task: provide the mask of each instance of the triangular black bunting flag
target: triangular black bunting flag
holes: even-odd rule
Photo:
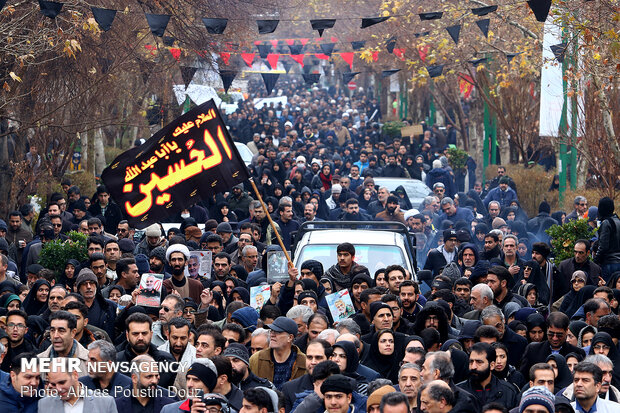
[[[349,83],[356,75],[360,73],[361,72],[346,72],[342,74],[343,80],[343,82],[345,85]]]
[[[237,72],[230,70],[224,70],[220,71],[220,76],[222,80],[224,89],[226,93],[227,93],[230,86],[235,78],[237,74]]]
[[[314,20],[310,20],[311,25],[313,30],[317,30],[318,32],[320,37],[322,37],[323,31],[326,29],[334,28],[333,27],[336,21],[335,19],[318,19]]]
[[[95,7],[91,7],[92,12],[95,20],[101,29],[101,30],[106,31],[110,30],[117,11],[113,9],[107,9]]]
[[[331,55],[334,49],[335,45],[335,43],[323,43],[319,45],[323,53],[324,54],[331,57]]]
[[[451,26],[446,28],[450,36],[457,46],[459,41],[460,36],[460,32],[462,27],[462,25],[454,25],[456,26]]]
[[[499,7],[496,5],[492,5],[490,6],[485,6],[471,9],[473,14],[479,16],[483,16],[496,11]]]
[[[488,38],[489,27],[490,19],[484,19],[476,21],[477,26],[478,26],[486,38],[487,36]]]
[[[276,29],[279,23],[279,20],[258,20],[256,21],[258,28],[259,35],[260,34],[266,34],[273,33]]]
[[[382,73],[382,78],[385,78],[390,76],[400,71],[400,69],[392,69],[388,70],[383,70]]]
[[[170,19],[171,15],[163,14],[153,14],[145,13],[147,21],[153,35],[159,37],[163,37],[165,31]]]
[[[258,44],[257,47],[259,54],[261,58],[266,59],[268,55],[271,51],[271,45],[267,44]]]
[[[291,62],[285,59],[283,60],[281,60],[281,62],[287,74],[290,70],[293,65]]]
[[[385,16],[383,17],[363,18],[362,17],[361,28],[363,29],[388,20],[391,16]]]
[[[106,58],[99,57],[97,57],[97,60],[101,67],[101,71],[103,75],[104,74],[108,73],[109,69],[115,60]]]
[[[551,45],[550,48],[554,55],[556,59],[559,63],[563,63],[564,58],[567,45],[567,43],[560,43],[555,45]]]
[[[319,82],[321,75],[320,73],[309,73],[305,74],[302,74],[304,81],[306,85],[311,85]]]
[[[386,49],[389,54],[392,54],[396,44],[397,38],[396,36],[392,36],[387,42],[386,45]]]
[[[7,0],[0,0],[0,12],[4,7],[5,5]]]
[[[181,66],[180,68],[183,81],[186,89],[191,82],[197,70],[197,68],[189,66]]]
[[[471,64],[475,66],[486,63],[488,59],[485,57],[486,58],[481,58],[468,61]]]
[[[295,45],[288,45],[290,52],[291,55],[297,55],[302,54],[303,45],[299,44],[300,45]]]
[[[176,39],[172,36],[163,36],[162,41],[165,47],[173,47]]]
[[[416,38],[424,36],[430,35],[430,31],[426,31],[424,32],[414,33],[414,35]]]
[[[520,52],[518,53],[507,53],[506,56],[508,64],[510,64],[513,58],[522,53]]]
[[[352,41],[351,43],[353,50],[358,50],[362,49],[365,45],[366,41]]]
[[[278,73],[261,73],[261,74],[263,78],[268,95],[271,95],[272,92],[278,79],[279,75]]]
[[[424,21],[425,20],[432,20],[441,19],[443,15],[443,12],[428,12],[426,13],[419,13],[420,20]]]
[[[56,18],[58,14],[60,14],[62,8],[64,4],[59,2],[39,0],[40,10],[43,15],[47,17],[52,19]]]
[[[203,23],[206,29],[209,34],[223,34],[227,26],[228,19],[222,18],[202,18]]]
[[[545,22],[548,16],[552,2],[552,0],[528,0],[527,2],[530,8],[533,12],[535,16],[537,21],[541,22]]]
[[[436,77],[441,76],[443,71],[444,65],[438,65],[434,66],[428,66],[427,69],[428,72],[430,77],[432,78]]]

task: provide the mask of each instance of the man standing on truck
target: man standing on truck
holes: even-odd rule
[[[355,247],[351,244],[346,242],[338,245],[337,252],[338,262],[327,270],[324,275],[330,279],[334,285],[337,291],[350,288],[353,277],[360,273],[365,273],[369,275],[368,269],[354,262],[355,254]]]

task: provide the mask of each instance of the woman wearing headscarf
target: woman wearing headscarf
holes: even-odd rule
[[[572,373],[570,371],[566,362],[566,360],[563,355],[557,354],[552,354],[547,357],[546,362],[551,365],[554,370],[556,374],[555,381],[555,390],[559,391],[567,387],[573,383]]]
[[[589,350],[592,340],[598,331],[596,327],[587,324],[584,328],[582,328],[578,336],[578,347],[582,348],[587,352]]]
[[[21,309],[21,300],[17,294],[6,294],[0,297],[0,308],[4,308],[8,312],[13,310],[17,310]]]
[[[508,363],[508,349],[504,343],[496,342],[490,346],[496,350],[496,354],[495,367],[492,373],[500,379],[505,380],[516,387],[518,393],[521,389],[527,382],[521,373],[513,366]]]
[[[591,343],[590,349],[588,354],[601,354],[607,356],[612,362],[614,367],[612,371],[612,385],[619,388],[620,382],[620,369],[617,367],[620,366],[620,353],[612,338],[608,333],[599,331],[594,336]]]
[[[614,212],[614,203],[612,199],[608,197],[604,197],[599,200],[598,209],[598,220],[601,222],[598,230],[598,248],[592,260],[601,267],[602,277],[607,280],[613,272],[620,270],[620,218]]]
[[[607,286],[612,289],[616,289],[620,290],[620,271],[615,271],[611,276],[606,285]]]
[[[237,222],[238,220],[236,215],[230,208],[230,204],[226,201],[219,201],[217,205],[214,216],[211,217],[219,222],[217,223],[226,222]]]
[[[313,177],[310,188],[314,190],[315,189],[320,190],[318,191],[324,192],[330,190],[332,186],[332,178],[333,178],[330,164],[326,163],[321,168],[320,172]]]
[[[59,278],[57,283],[63,284],[71,290],[72,290],[80,268],[80,264],[78,260],[70,259],[66,261],[65,269]]]
[[[575,320],[569,323],[569,327],[567,333],[567,337],[566,341],[570,344],[574,346],[578,346],[578,339],[580,331],[588,324],[583,321],[579,320]]]
[[[538,297],[538,301],[544,306],[549,304],[550,296],[549,288],[545,279],[540,270],[540,267],[537,261],[533,260],[529,260],[524,265],[523,273],[519,272],[515,281],[515,288],[514,286],[513,291],[526,298],[528,297],[520,293],[522,285],[528,283],[535,284]]]
[[[546,340],[546,336],[547,324],[544,318],[541,314],[537,313],[533,313],[528,316],[525,323],[527,328],[527,336],[528,342],[542,342]]]
[[[41,279],[36,281],[28,294],[25,299],[23,304],[24,309],[28,315],[39,315],[47,309],[47,304],[49,293],[51,286],[49,282],[45,279]]]
[[[572,276],[571,281],[571,290],[559,300],[554,303],[554,309],[559,302],[559,311],[565,313],[570,319],[574,315],[581,306],[589,299],[593,297],[593,294],[596,287],[591,285],[585,285],[586,276],[583,271],[575,271]]]
[[[331,359],[341,366],[341,373],[346,376],[356,380],[357,384],[357,392],[363,395],[367,395],[368,381],[364,376],[360,375],[357,371],[359,364],[359,355],[355,346],[351,341],[342,341],[335,343],[332,347],[333,350],[339,348],[343,350],[346,357],[346,366],[343,371],[340,362],[334,358],[338,357],[332,353]]]
[[[395,384],[398,380],[398,373],[400,360],[402,360],[402,352],[405,347],[396,342],[395,333],[391,330],[387,329],[383,329],[372,334],[370,350],[368,357],[363,364],[378,372],[382,377],[390,380]]]

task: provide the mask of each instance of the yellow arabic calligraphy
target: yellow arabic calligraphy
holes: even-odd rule
[[[197,127],[216,117],[215,110],[211,109],[206,113],[208,114],[204,114],[204,113],[199,115],[195,122],[196,126]]]
[[[125,182],[129,182],[130,181],[136,177],[142,172],[141,168],[136,165],[134,165],[126,168]]]
[[[189,130],[190,129],[195,126],[194,122],[190,121],[189,122],[185,122],[182,126],[177,127],[173,133],[173,136],[176,137],[182,134],[187,134]]]
[[[170,142],[166,142],[161,144],[160,146],[161,150],[156,150],[155,153],[159,158],[163,158],[167,156],[174,151],[178,149],[178,144],[174,141]]]
[[[159,192],[163,192],[179,183],[192,177],[221,163],[223,158],[217,144],[208,130],[204,130],[204,141],[212,154],[207,157],[204,150],[192,149],[189,155],[189,159],[195,159],[195,161],[187,164],[182,160],[168,167],[167,175],[160,177],[155,173],[151,173],[150,180],[147,184],[140,184],[139,191],[146,197],[133,206],[128,200],[125,204],[126,210],[131,216],[136,217],[145,213],[152,207],[153,201],[152,189],[157,188]],[[221,132],[221,127],[218,126],[218,136]]]

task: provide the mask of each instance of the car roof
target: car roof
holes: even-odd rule
[[[311,231],[304,235],[307,239],[307,244],[337,244],[349,242],[355,245],[401,245],[403,237],[396,232],[388,231],[366,230],[357,229],[348,231],[340,229],[338,230],[327,230]]]

